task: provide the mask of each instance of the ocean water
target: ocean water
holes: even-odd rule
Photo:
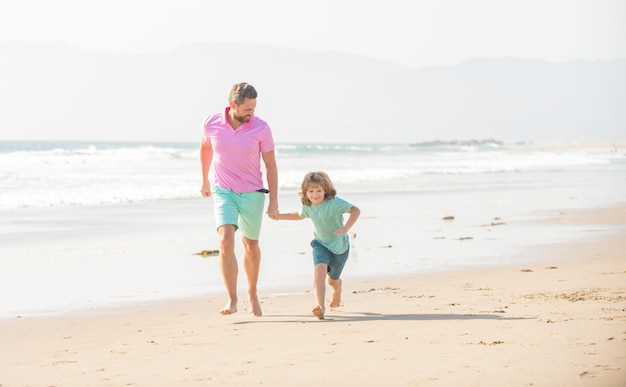
[[[312,170],[325,170],[344,191],[374,190],[381,191],[411,190],[426,191],[452,190],[459,187],[519,184],[560,174],[586,174],[590,176],[623,172],[626,164],[625,150],[615,147],[554,146],[542,147],[501,144],[495,141],[474,142],[440,142],[416,144],[278,144],[276,151],[280,174],[279,189],[298,189],[303,174]],[[0,142],[0,210],[8,209],[128,203],[193,198],[197,197],[200,185],[198,143],[124,143],[102,142]]]
[[[216,248],[217,238],[212,225],[211,202],[200,197],[199,143],[0,142],[0,318],[7,317],[63,313],[114,304],[223,292],[216,259],[192,255],[200,249]],[[563,144],[559,145],[505,144],[495,141],[413,143],[409,144],[276,144],[281,211],[297,210],[299,182],[305,173],[317,169],[328,172],[342,197],[348,198],[362,209],[344,279],[390,275],[507,263],[528,245],[576,240],[608,231],[604,226],[539,226],[529,221],[556,216],[554,209],[598,208],[624,203],[626,196],[626,148],[609,144]],[[312,232],[308,222],[264,222],[262,239],[266,246],[260,280],[263,294],[295,284],[310,285],[311,275],[308,241]],[[489,228],[488,223],[502,220],[507,226]],[[455,215],[455,222],[442,222],[442,215]],[[472,235],[472,241],[458,241]]]

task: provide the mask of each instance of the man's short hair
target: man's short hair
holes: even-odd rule
[[[229,102],[233,102],[237,105],[240,105],[244,103],[245,99],[253,99],[257,98],[257,92],[253,86],[245,82],[241,82],[243,83],[238,83],[233,86],[230,93],[229,98]]]

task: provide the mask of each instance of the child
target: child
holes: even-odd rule
[[[286,213],[278,215],[278,220],[300,220],[306,218],[311,218],[315,229],[314,238],[312,242],[314,266],[314,294],[317,305],[312,309],[313,316],[323,320],[325,311],[324,303],[325,297],[325,280],[328,275],[328,283],[333,289],[332,298],[330,304],[330,308],[339,306],[341,301],[342,282],[340,276],[349,255],[349,239],[347,233],[356,221],[360,214],[360,210],[355,206],[336,196],[336,191],[328,175],[323,172],[311,172],[304,177],[301,187],[301,201],[303,205],[299,212]],[[343,218],[345,212],[350,214],[344,225]]]

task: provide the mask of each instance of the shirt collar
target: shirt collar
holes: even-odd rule
[[[227,106],[222,117],[222,122],[220,122],[224,125],[228,124],[228,120],[227,119],[229,112],[231,108],[230,106]],[[254,115],[253,115],[248,123],[244,123],[243,126],[245,128],[250,128],[255,117]]]

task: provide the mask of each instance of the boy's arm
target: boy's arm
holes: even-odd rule
[[[339,235],[347,233],[350,229],[355,223],[360,215],[360,210],[357,206],[352,206],[350,210],[350,214],[349,217],[343,227],[335,231],[335,235]]]
[[[293,212],[289,213],[279,213],[276,219],[277,220],[300,220],[304,219],[297,213],[299,212]]]

